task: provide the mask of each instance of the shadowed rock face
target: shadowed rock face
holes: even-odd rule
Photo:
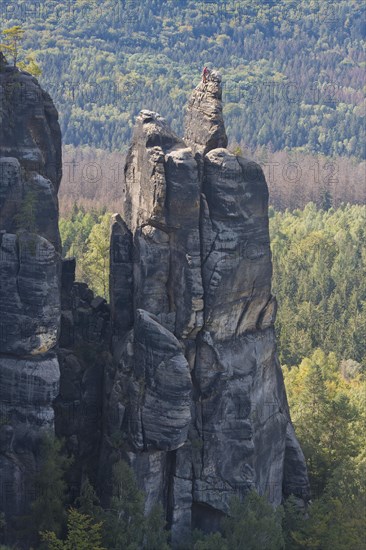
[[[268,225],[268,190],[262,169],[256,164],[226,151],[227,140],[222,115],[220,77],[205,84],[201,83],[194,91],[187,110],[185,141],[174,135],[160,115],[145,110],[139,115],[126,164],[126,197],[123,218],[115,217],[112,225],[111,248],[117,241],[122,252],[119,262],[111,261],[111,302],[114,321],[113,350],[117,367],[108,371],[106,380],[104,458],[113,450],[109,442],[118,436],[124,441],[123,457],[128,458],[135,469],[140,486],[145,490],[147,511],[158,500],[164,504],[175,543],[182,541],[192,526],[208,529],[215,528],[223,514],[227,513],[230,499],[235,494],[243,495],[254,488],[277,506],[291,492],[307,501],[308,483],[305,461],[291,425],[281,370],[277,358],[273,325],[276,313],[276,300],[271,294],[272,269]]]
[[[58,209],[57,194],[61,179],[61,134],[58,122],[58,114],[49,95],[41,89],[36,79],[27,73],[23,73],[10,65],[0,67],[0,210],[1,228],[13,233],[22,228],[36,233],[44,237],[52,243],[59,252],[60,240],[58,229]]]
[[[1,352],[16,355],[37,355],[47,352],[57,344],[60,315],[59,276],[59,256],[50,242],[38,235],[23,232],[17,235],[6,233],[0,234],[0,278],[1,282],[0,293],[2,333]]]
[[[40,436],[44,430],[56,430],[76,458],[69,476],[76,489],[85,473],[95,480],[97,470],[103,499],[107,504],[112,463],[120,457],[129,461],[146,496],[145,507],[148,512],[157,501],[163,504],[175,544],[183,541],[193,526],[212,531],[228,510],[230,498],[255,489],[276,505],[292,493],[307,501],[308,483],[304,458],[291,425],[282,376],[276,354],[274,328],[276,302],[270,291],[272,271],[268,229],[268,189],[260,167],[225,150],[227,141],[222,114],[220,77],[196,87],[187,110],[185,142],[174,134],[160,115],[147,110],[139,114],[125,169],[126,180],[124,212],[112,218],[110,260],[110,307],[83,283],[75,282],[75,260],[60,261],[59,250],[57,192],[61,175],[60,134],[55,107],[34,78],[0,61],[0,401],[2,416],[0,430],[0,476],[8,491],[1,494],[0,504],[8,518],[26,512],[32,474],[37,466]]]
[[[54,350],[58,340],[60,320],[60,241],[58,229],[57,192],[61,176],[61,142],[56,110],[50,98],[32,76],[6,64],[3,58],[0,63],[0,401],[1,411],[0,450],[1,510],[6,513],[10,536],[14,517],[25,513],[30,503],[32,476],[39,460],[39,442],[43,431],[53,431],[54,415],[52,404],[59,391],[59,363]]]

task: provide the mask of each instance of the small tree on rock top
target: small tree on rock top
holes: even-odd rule
[[[32,52],[26,55],[22,47],[22,43],[24,39],[25,30],[18,25],[2,30],[4,38],[4,42],[0,44],[0,48],[4,50],[13,63],[14,67],[18,66],[22,70],[26,71],[36,77],[41,75],[41,70],[36,61]],[[26,62],[22,61],[18,63],[19,57],[25,57]]]

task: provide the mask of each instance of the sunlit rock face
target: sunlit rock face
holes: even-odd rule
[[[1,510],[5,512],[10,534],[13,527],[12,520],[18,515],[25,513],[35,493],[32,477],[39,461],[39,444],[43,433],[54,430],[54,413],[52,405],[59,391],[59,365],[55,349],[58,341],[60,321],[60,240],[58,228],[58,212],[57,193],[61,177],[61,139],[57,112],[49,96],[41,88],[35,78],[10,66],[2,59],[0,65],[0,403],[1,411],[0,450]]]
[[[109,455],[126,457],[134,467],[140,487],[145,490],[147,511],[157,501],[163,502],[175,544],[181,542],[192,527],[213,530],[228,510],[231,496],[243,496],[253,488],[277,506],[290,493],[307,500],[308,482],[305,461],[291,425],[281,370],[277,359],[274,329],[276,302],[271,293],[272,268],[268,226],[268,189],[262,170],[258,165],[229,152],[222,114],[221,78],[215,74],[211,81],[196,88],[187,107],[185,141],[174,135],[161,115],[143,110],[138,117],[125,169],[125,206],[121,216],[114,216],[111,234],[111,290],[114,366],[105,373],[105,424],[102,463]],[[117,440],[122,443],[119,452],[110,442]]]
[[[204,155],[213,149],[227,147],[228,143],[223,117],[221,77],[217,72],[213,71],[209,81],[205,83],[201,82],[196,88],[189,101],[186,115],[185,134],[185,141],[190,147],[195,154],[197,152]]]

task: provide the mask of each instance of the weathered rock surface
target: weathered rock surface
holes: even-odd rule
[[[59,364],[55,350],[58,340],[60,325],[60,241],[58,229],[57,192],[61,176],[61,142],[56,110],[50,98],[32,76],[6,64],[3,57],[0,62],[0,396],[1,418],[0,441],[0,477],[1,489],[0,508],[6,515],[9,540],[14,540],[13,523],[17,516],[26,513],[35,493],[32,481],[35,470],[39,464],[39,445],[43,433],[54,430],[54,417],[53,402],[59,392]]]
[[[56,250],[60,251],[60,240],[58,228],[58,212],[57,193],[60,183],[62,171],[61,164],[61,134],[58,122],[58,114],[49,95],[40,87],[36,79],[27,73],[20,72],[17,68],[6,65],[0,72],[0,210],[1,228],[11,233],[22,228],[38,234],[46,238],[55,246]]]
[[[291,424],[281,370],[277,359],[274,329],[277,302],[271,293],[272,270],[268,224],[268,191],[263,172],[257,164],[236,156],[225,149],[227,141],[222,114],[220,77],[205,84],[201,83],[194,91],[187,111],[185,141],[174,135],[160,115],[143,110],[137,119],[132,145],[126,161],[126,200],[122,218],[115,216],[112,226],[111,249],[117,241],[120,261],[111,260],[111,296],[113,327],[113,348],[116,365],[106,372],[105,419],[102,461],[119,455],[129,460],[146,495],[146,510],[156,501],[163,502],[175,544],[181,542],[193,526],[209,530],[218,526],[223,515],[228,512],[230,498],[234,495],[243,496],[253,488],[277,505],[291,493],[307,501],[308,482],[304,458]],[[123,441],[119,451],[113,443]]]
[[[23,231],[17,235],[9,233],[0,233],[0,320],[1,331],[0,335],[1,353],[5,353],[19,356],[28,354],[35,355],[47,352],[55,346],[57,342],[60,319],[60,293],[59,276],[60,258],[53,245],[48,241],[40,236]]]
[[[132,252],[133,254],[132,241],[132,235],[119,215],[115,215],[112,220],[111,231],[110,260],[110,283],[111,311],[113,330],[116,335],[122,334],[131,328],[133,323],[133,291],[132,287],[133,279]]]
[[[128,432],[132,448],[136,450],[171,450],[176,449],[185,443],[191,418],[191,400],[192,384],[188,364],[184,356],[182,346],[173,334],[161,325],[156,317],[142,310],[137,310],[133,334],[128,339],[121,358],[118,385],[126,390],[123,399],[115,401],[111,416],[118,418],[118,410],[124,409],[123,416],[117,429],[121,428],[123,423],[128,423]]]
[[[27,487],[38,464],[41,433],[54,428],[75,458],[67,480],[76,497],[84,475],[98,483],[103,505],[109,503],[112,464],[121,457],[129,461],[145,494],[145,509],[148,513],[157,501],[163,504],[175,546],[183,542],[194,526],[208,531],[218,527],[233,495],[243,496],[253,488],[276,505],[291,493],[306,501],[308,497],[308,481],[304,458],[290,420],[281,370],[277,359],[274,326],[277,305],[271,293],[272,270],[268,228],[268,189],[260,166],[227,152],[227,139],[222,114],[221,79],[218,75],[195,89],[187,110],[185,141],[174,134],[161,116],[146,109],[139,114],[125,169],[125,210],[112,218],[110,257],[110,306],[81,282],[75,282],[75,260],[60,260],[59,251],[57,192],[61,175],[60,134],[55,107],[34,78],[11,67],[0,58],[0,402],[2,415],[0,430],[0,478],[8,490],[0,495],[0,508],[9,517],[23,514],[29,505]]]
[[[112,359],[109,350],[111,338],[110,321],[110,307],[103,298],[95,296],[85,283],[75,282],[75,259],[62,260],[61,319],[61,328],[59,342],[58,356],[60,367],[60,391],[54,402],[56,435],[65,441],[65,448],[75,457],[68,474],[71,495],[78,496],[82,479],[86,474],[93,483],[98,469],[99,451],[103,419],[103,383],[104,373]]]
[[[204,155],[213,149],[227,147],[228,141],[223,118],[222,107],[222,95],[221,78],[219,74],[214,71],[211,76],[211,79],[206,83],[201,82],[197,87],[189,102],[186,115],[185,136],[184,140],[192,150],[194,154],[198,153]]]

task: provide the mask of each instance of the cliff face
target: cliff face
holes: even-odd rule
[[[60,241],[58,229],[57,192],[61,177],[61,138],[56,111],[50,98],[40,87],[33,77],[5,64],[3,59],[0,64],[0,299],[0,402],[1,406],[0,449],[1,509],[5,511],[8,518],[24,513],[34,493],[31,477],[37,465],[40,437],[43,431],[53,429],[54,413],[52,404],[59,390],[59,365],[55,350],[58,338],[60,315]]]
[[[158,500],[164,504],[175,542],[181,540],[191,527],[213,528],[228,509],[230,499],[234,494],[244,495],[254,487],[261,495],[267,493],[272,504],[279,504],[285,496],[292,493],[306,500],[308,496],[308,482],[304,458],[291,425],[281,370],[277,358],[273,325],[276,313],[276,300],[271,294],[272,270],[268,228],[268,189],[260,166],[226,151],[227,140],[222,115],[220,76],[195,88],[187,110],[185,141],[174,135],[161,115],[143,110],[138,118],[126,165],[126,197],[123,217],[114,217],[111,236],[111,294],[114,358],[117,366],[106,371],[105,426],[102,464],[110,453],[128,458],[146,495],[146,509]],[[111,443],[120,440],[119,452]]]
[[[220,76],[195,88],[188,106],[184,141],[173,133],[161,115],[145,110],[139,114],[125,168],[125,210],[112,218],[110,256],[110,306],[83,283],[75,282],[75,260],[60,261],[57,196],[61,173],[61,143],[56,109],[35,79],[0,61],[0,401],[1,408],[0,451],[1,508],[9,518],[23,515],[35,493],[30,480],[39,463],[39,442],[43,432],[55,429],[75,458],[68,479],[72,494],[76,497],[84,474],[97,483],[102,502],[108,505],[112,464],[121,457],[134,467],[139,485],[146,493],[146,512],[157,502],[163,503],[174,544],[182,542],[192,527],[213,530],[228,510],[231,496],[243,496],[253,488],[277,505],[290,493],[308,499],[308,482],[304,458],[291,425],[281,371],[277,358],[273,325],[276,313],[276,302],[270,291],[272,271],[268,229],[268,189],[260,166],[229,153],[222,113]]]

